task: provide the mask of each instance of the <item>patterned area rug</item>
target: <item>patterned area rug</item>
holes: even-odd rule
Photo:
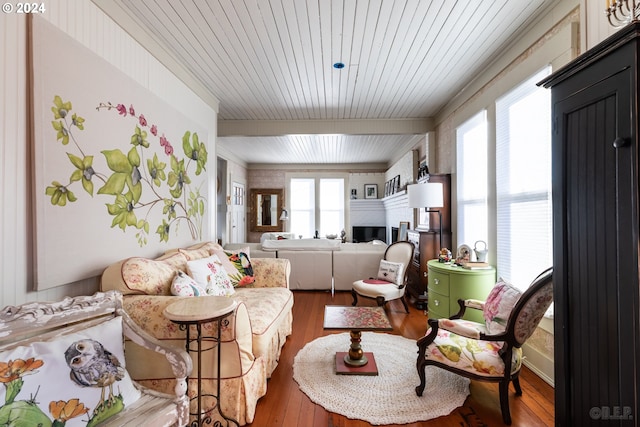
[[[410,423],[427,420],[448,414],[456,408],[462,406],[469,393],[469,380],[443,370],[429,366],[426,371],[427,383],[422,397],[416,396],[415,387],[420,383],[416,368],[417,349],[416,342],[399,336],[384,333],[362,332],[362,347],[365,352],[373,352],[378,366],[379,376],[343,375],[335,375],[335,353],[339,351],[347,351],[350,341],[348,333],[335,334],[319,338],[305,345],[294,358],[293,375],[301,390],[314,402],[329,411],[343,415],[351,419],[361,419],[374,425]]]

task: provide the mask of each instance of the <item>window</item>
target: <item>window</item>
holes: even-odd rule
[[[291,211],[290,218],[291,226],[290,230],[294,235],[309,238],[314,237],[316,230],[321,237],[330,234],[339,235],[345,226],[345,195],[344,188],[345,179],[332,177],[322,178],[302,178],[291,178],[290,183],[291,194],[290,201]]]
[[[295,236],[300,235],[306,237],[312,237],[315,229],[315,181],[312,177],[311,179],[292,179],[290,184],[291,192],[290,203],[291,209],[290,218],[291,226],[290,230]]]
[[[467,244],[471,246],[478,240],[487,241],[488,233],[488,209],[487,204],[488,182],[488,155],[487,126],[486,111],[482,111],[464,123],[456,129],[457,151],[457,194],[458,216],[457,221],[458,227],[457,241],[461,244]]]
[[[550,73],[549,66],[496,101],[496,150],[497,258],[498,275],[524,290],[538,274],[552,265],[552,216],[551,193],[551,108],[550,91],[536,86],[537,82]]]

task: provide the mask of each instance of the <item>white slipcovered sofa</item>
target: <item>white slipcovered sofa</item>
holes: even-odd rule
[[[224,248],[235,249],[249,246],[253,254],[254,246],[259,246],[263,253],[274,254],[275,257],[289,260],[291,265],[290,290],[334,290],[349,291],[355,280],[377,276],[380,261],[383,257],[387,246],[384,242],[354,243],[343,243],[339,240],[325,239],[284,239],[282,240],[265,240],[261,243],[246,243],[226,244]]]
[[[350,291],[355,281],[377,276],[380,263],[388,246],[384,243],[342,243],[341,250],[332,254],[333,276],[335,290]]]
[[[232,296],[238,303],[232,315],[223,322],[221,342],[221,405],[223,412],[243,425],[253,421],[258,399],[267,393],[267,380],[277,366],[281,349],[292,330],[292,316],[293,296],[289,288],[290,263],[287,259],[259,258],[249,254],[255,279],[252,284],[236,288]],[[213,242],[206,242],[182,249],[172,250],[155,259],[136,257],[124,259],[109,266],[104,272],[101,279],[102,291],[117,290],[123,294],[123,307],[132,320],[148,333],[164,343],[184,349],[185,333],[161,314],[167,306],[181,297],[170,295],[171,284],[177,270],[187,271],[187,261],[206,258],[223,247]],[[127,340],[126,345],[127,367],[133,379],[144,386],[166,393],[172,392],[175,386],[175,380],[168,363],[152,351]],[[216,394],[217,351],[203,352],[203,394]],[[217,333],[211,324],[204,324],[203,329],[205,335],[214,337]],[[191,397],[195,396],[196,385],[194,379],[189,380],[189,393]],[[197,355],[190,353],[193,360],[193,366],[197,366]]]

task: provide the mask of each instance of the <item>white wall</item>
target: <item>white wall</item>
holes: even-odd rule
[[[29,117],[29,93],[27,43],[27,15],[3,14],[0,18],[0,55],[2,66],[0,117],[0,175],[2,183],[0,219],[0,306],[20,304],[27,301],[49,301],[82,294],[91,294],[98,290],[98,277],[39,292],[33,290],[33,230]],[[215,142],[217,131],[217,105],[208,105],[182,83],[89,0],[58,0],[45,3],[47,11],[41,16],[123,71],[141,85],[160,97],[204,127],[209,132],[208,149],[210,157],[215,160]],[[215,189],[215,162],[211,161],[208,173],[213,179],[209,187]],[[215,226],[210,223],[204,226],[208,231],[207,240],[215,235]],[[211,217],[215,219],[215,197],[209,197]],[[91,241],[91,236],[87,236],[87,248],[101,243]],[[69,265],[74,265],[70,258]]]

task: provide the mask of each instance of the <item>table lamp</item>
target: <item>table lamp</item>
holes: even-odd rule
[[[444,207],[443,192],[443,183],[432,183],[426,182],[424,183],[413,184],[407,186],[408,202],[410,208],[424,208],[426,213],[433,212],[438,213],[439,221],[439,230],[440,248],[442,248],[442,212],[438,209],[431,209],[433,208]]]

